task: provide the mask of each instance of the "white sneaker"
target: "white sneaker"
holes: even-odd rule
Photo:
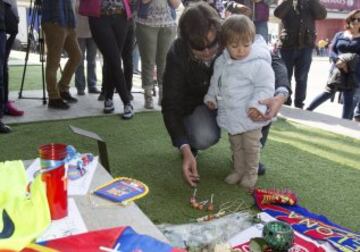
[[[131,103],[127,104],[124,107],[124,112],[122,116],[123,119],[130,119],[134,116],[134,112],[133,107]]]

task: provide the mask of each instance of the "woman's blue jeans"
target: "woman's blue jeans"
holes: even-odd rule
[[[198,150],[203,150],[208,148],[216,144],[219,140],[221,136],[221,131],[217,124],[216,117],[216,111],[212,111],[208,109],[206,105],[201,105],[196,107],[192,114],[184,118],[184,123],[191,148]]]
[[[345,90],[347,91],[343,91],[343,105],[342,118],[351,120],[352,119],[353,111],[353,99],[354,91],[352,90]],[[312,111],[326,101],[332,97],[335,93],[336,92],[323,92],[314,99],[311,103],[307,109],[308,110]]]

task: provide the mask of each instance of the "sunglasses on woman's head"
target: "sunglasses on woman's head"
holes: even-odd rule
[[[360,17],[357,18],[353,17],[352,19],[351,17],[351,22],[356,22],[354,21],[360,22]]]
[[[199,51],[203,51],[207,49],[210,49],[208,50],[212,49],[218,45],[218,40],[217,38],[215,39],[209,44],[205,46],[199,46],[194,44],[190,42],[190,47],[195,50]]]

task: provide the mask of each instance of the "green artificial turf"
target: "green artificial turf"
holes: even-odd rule
[[[23,90],[41,90],[42,88],[42,71],[40,63],[39,65],[28,65],[26,69],[24,81]],[[9,67],[9,87],[10,91],[19,91],[21,86],[24,68],[23,66],[19,65],[15,66],[13,66]],[[101,68],[97,68],[98,83],[100,86],[102,77]],[[61,77],[60,72],[58,72],[58,79]],[[72,83],[74,83],[74,76],[71,82]],[[75,84],[71,84],[72,87]]]
[[[159,112],[148,113],[139,113],[130,121],[121,120],[118,115],[71,120],[13,125],[14,133],[0,136],[0,161],[19,159],[32,159],[37,157],[37,147],[42,144],[53,142],[62,142],[74,145],[79,151],[97,153],[96,143],[74,134],[68,128],[69,124],[85,129],[97,132],[107,143],[113,176],[126,176],[138,179],[146,183],[150,189],[149,195],[137,202],[144,212],[156,223],[189,223],[193,218],[206,214],[189,208],[189,198],[192,191],[182,179],[181,166],[181,158],[177,150],[172,147]],[[258,186],[266,188],[289,188],[297,194],[300,205],[316,213],[325,215],[331,220],[356,232],[360,232],[360,188],[359,184],[360,172],[359,157],[360,141],[283,120],[279,120],[273,124],[266,147],[262,153],[262,160],[268,168],[265,176],[259,177]],[[226,134],[224,134],[221,141],[215,146],[201,153],[198,157],[198,167],[201,177],[201,182],[198,187],[198,199],[208,199],[213,192],[215,205],[225,202],[242,200],[250,207],[253,203],[252,198],[238,187],[225,184],[223,180],[230,170],[231,162],[229,146]]]
[[[42,84],[41,65],[35,65],[37,66],[29,65],[28,64],[25,74],[23,90],[38,90],[42,89]],[[10,67],[9,68],[9,87],[10,91],[18,91],[20,90],[23,73],[24,67],[22,66],[12,66]]]

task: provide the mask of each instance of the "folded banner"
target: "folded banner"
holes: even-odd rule
[[[185,252],[185,250],[173,248],[169,245],[156,239],[146,235],[137,234],[131,227],[118,227],[114,228],[106,229],[61,238],[48,241],[35,245],[31,244],[21,252],[39,252],[62,251],[84,251],[88,252],[109,251],[134,252]]]
[[[340,226],[330,221],[324,216],[315,214],[298,205],[291,206],[283,204],[279,205],[271,204],[264,204],[254,196],[258,207],[263,211],[279,220],[284,221],[291,225],[296,231],[316,240],[321,240],[329,242],[337,251],[347,252],[354,251],[360,251],[360,233],[356,233],[346,228]]]
[[[31,185],[30,189],[30,193],[26,191],[27,186],[25,168],[22,161],[9,161],[0,164],[0,245],[1,251],[19,251],[43,232],[50,223],[50,213],[46,195],[46,190],[45,185],[40,176],[37,176]]]

